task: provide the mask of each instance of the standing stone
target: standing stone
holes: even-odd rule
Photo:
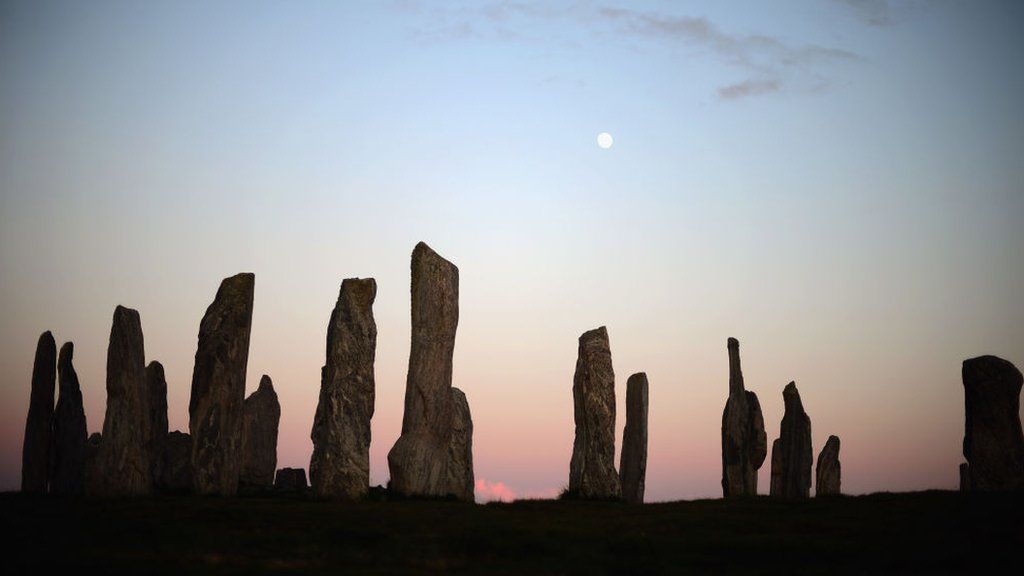
[[[48,492],[51,460],[52,430],[52,423],[54,411],[54,398],[56,383],[56,361],[57,357],[55,341],[51,333],[47,330],[38,339],[34,362],[31,385],[30,400],[23,445],[22,474],[22,491],[27,493],[44,494]]]
[[[643,503],[644,499],[647,456],[648,424],[648,381],[645,372],[631,375],[627,382],[626,409],[626,423],[624,428],[619,470],[623,500],[632,503]]]
[[[247,486],[259,488],[269,488],[273,486],[277,460],[277,449],[278,433],[281,411],[279,401],[269,376],[263,374],[257,390],[244,401],[245,417],[243,439],[243,465],[239,482]]]
[[[92,495],[109,496],[133,496],[149,494],[152,486],[151,464],[147,451],[149,415],[146,399],[146,379],[144,343],[140,318],[137,311],[119,306],[114,313],[107,358],[107,374],[106,378],[107,402],[102,437],[97,456],[98,465],[101,475],[95,485],[89,487]]]
[[[377,289],[375,280],[353,278],[342,281],[337,303],[331,315],[327,331],[326,364],[322,368],[320,396],[311,433],[313,452],[310,464],[310,478],[314,494],[322,498],[358,499],[366,496],[369,486],[369,452],[371,437],[371,424],[375,403],[375,389],[374,368],[377,331],[372,309]]]
[[[818,458],[816,466],[816,496],[841,495],[841,464],[839,459],[840,439],[834,435],[830,435]]]
[[[167,387],[164,368],[160,362],[152,361],[146,368],[146,390],[149,409],[148,418],[149,425],[147,447],[147,454],[151,463],[151,472],[153,480],[158,483],[162,475],[163,455],[169,427],[168,422]]]
[[[255,277],[250,273],[243,273],[223,280],[212,303],[207,309],[200,326],[191,390],[189,431],[193,442],[192,452],[193,482],[195,491],[200,494],[217,494],[227,496],[236,494],[242,465],[242,442],[244,422],[244,397],[252,315]]]
[[[966,421],[963,453],[969,463],[970,487],[971,491],[1013,491],[1024,490],[1024,438],[1020,417],[1020,395],[1022,387],[1022,374],[1012,363],[994,356],[984,356],[963,361],[962,377],[965,394]]]
[[[475,493],[474,476],[472,454],[472,441],[473,425],[467,399],[464,393],[456,388],[451,388],[451,392],[453,405],[452,430],[448,454],[448,494],[460,500],[473,502]]]
[[[804,410],[795,382],[790,382],[783,391],[785,410],[781,425],[780,437],[773,443],[771,495],[786,498],[808,498],[811,484],[811,471],[813,458],[811,436],[811,422]]]
[[[729,361],[729,395],[722,419],[722,466],[723,470],[722,485],[724,497],[757,495],[758,471],[767,456],[767,440],[762,413],[757,395],[753,392],[745,390],[741,366],[738,340],[730,337],[727,341]]]
[[[87,494],[98,494],[102,489],[104,479],[104,475],[99,458],[100,447],[102,442],[102,437],[101,433],[95,432],[88,437],[85,448],[84,475],[84,489]]]
[[[84,482],[86,447],[88,438],[87,425],[82,396],[77,375],[73,366],[73,343],[67,342],[61,348],[58,359],[59,395],[54,415],[53,430],[54,439],[53,448],[54,467],[51,483],[51,491],[60,494],[81,494],[84,490]]]
[[[157,482],[157,486],[162,492],[182,494],[192,492],[193,475],[191,462],[192,444],[190,435],[179,431],[173,431],[168,434],[165,440],[161,466],[161,475]]]
[[[578,356],[573,387],[575,430],[575,437],[570,466],[569,494],[582,498],[619,498],[621,494],[619,478],[614,466],[615,444],[614,438],[615,420],[615,409],[614,374],[607,330],[604,326],[584,333],[579,337]]]
[[[421,242],[414,249],[411,261],[411,314],[412,318],[411,345],[401,435],[389,453],[390,488],[399,495],[446,496],[448,491],[448,453],[452,427],[452,363],[459,312],[458,307],[459,272],[456,266],[443,258]]]
[[[307,490],[307,482],[305,470],[301,468],[283,468],[277,471],[274,486],[274,490],[284,493],[301,494]]]
[[[960,492],[966,493],[971,491],[970,482],[970,466],[966,463],[961,463],[959,466],[960,488]]]

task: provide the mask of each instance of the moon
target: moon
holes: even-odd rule
[[[601,132],[597,137],[597,143],[600,148],[605,149],[610,149],[613,144],[613,140],[612,135],[606,132]]]

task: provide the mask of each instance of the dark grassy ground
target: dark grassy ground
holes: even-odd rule
[[[454,502],[418,501],[334,503],[282,498],[219,498],[174,497],[111,501],[34,498],[12,493],[0,495],[5,574],[44,567],[75,566],[102,568],[102,573],[383,573],[577,574],[777,573],[840,574],[913,573],[1020,573],[1024,538],[1024,496],[965,496],[950,492],[926,492],[790,502],[761,498],[743,501],[710,500],[636,506],[610,502],[534,501],[476,506]]]

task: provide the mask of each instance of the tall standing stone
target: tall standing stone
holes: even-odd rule
[[[729,395],[722,419],[722,489],[725,496],[757,496],[758,471],[767,456],[767,440],[762,413],[757,395],[753,392],[745,390],[741,366],[738,340],[730,337],[727,342],[729,361]]]
[[[103,496],[134,496],[149,494],[152,487],[151,464],[147,451],[149,416],[147,401],[144,342],[139,313],[134,310],[118,306],[114,312],[107,357],[106,378],[107,402],[101,442],[97,453],[98,469],[101,475],[89,489],[91,494]]]
[[[816,496],[841,495],[841,464],[839,459],[840,445],[840,439],[834,435],[830,435],[817,460],[816,467]]]
[[[167,435],[162,456],[161,475],[157,482],[157,486],[161,491],[180,494],[192,492],[193,475],[191,462],[192,444],[190,435],[179,431],[173,431]]]
[[[962,378],[965,391],[965,405],[966,415],[963,453],[969,463],[970,491],[1013,491],[1024,490],[1024,439],[1020,417],[1020,397],[1022,386],[1022,373],[1010,362],[994,356],[984,356],[963,361]]]
[[[631,375],[627,382],[626,407],[626,416],[619,470],[623,500],[632,503],[643,503],[644,498],[647,457],[648,429],[648,380],[645,372]]]
[[[240,478],[240,482],[246,486],[269,489],[273,486],[277,460],[276,455],[281,408],[270,377],[263,374],[257,390],[244,401],[245,416],[243,438],[243,464]]]
[[[785,410],[781,425],[780,437],[773,443],[771,495],[786,498],[808,498],[811,484],[811,471],[813,457],[811,435],[811,422],[804,410],[795,382],[790,382],[783,390]]]
[[[152,361],[146,366],[146,392],[149,409],[148,416],[149,425],[147,443],[147,452],[151,465],[151,472],[153,480],[158,483],[162,475],[163,457],[169,429],[168,422],[167,387],[164,368],[160,362]]]
[[[451,388],[453,406],[452,431],[449,447],[449,453],[447,470],[448,478],[448,494],[460,500],[473,502],[475,493],[472,452],[472,441],[473,425],[467,399],[464,393],[456,388]]]
[[[314,495],[323,498],[357,499],[367,495],[369,484],[369,452],[371,437],[371,422],[375,405],[375,383],[374,370],[377,330],[372,308],[377,288],[375,280],[353,278],[343,280],[327,329],[326,363],[322,368],[320,396],[311,433],[313,452],[310,464],[310,479]]]
[[[48,491],[51,461],[52,431],[52,423],[54,411],[54,397],[57,377],[56,366],[57,357],[55,340],[50,332],[46,331],[38,339],[33,368],[29,407],[23,444],[22,473],[21,491],[28,493],[44,494]]]
[[[198,494],[216,494],[228,496],[236,494],[242,465],[242,441],[244,422],[244,395],[252,316],[255,276],[251,273],[243,273],[223,280],[212,304],[208,307],[200,326],[192,383],[189,409],[190,419],[189,427],[192,443],[193,486]]]
[[[88,439],[87,424],[79,381],[73,365],[73,343],[67,342],[61,348],[58,359],[59,395],[54,415],[53,428],[54,441],[53,446],[53,476],[51,482],[51,491],[60,494],[81,494],[84,490],[84,479],[86,452],[86,444]]]
[[[411,261],[411,295],[412,337],[401,435],[389,453],[390,488],[401,495],[446,496],[448,489],[448,453],[452,427],[452,399],[451,390],[453,353],[459,313],[458,305],[459,269],[421,242],[414,249]]]
[[[604,326],[584,333],[579,337],[578,356],[573,387],[575,431],[575,437],[570,466],[569,493],[577,497],[584,498],[619,498],[621,494],[620,480],[614,466],[615,444],[614,436],[615,418],[614,374],[607,330]]]

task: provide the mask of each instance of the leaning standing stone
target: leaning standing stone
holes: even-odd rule
[[[459,275],[458,268],[421,242],[413,250],[411,265],[411,289],[412,335],[401,436],[388,454],[391,490],[401,495],[446,496],[448,491],[448,454],[452,428],[452,362],[459,314],[458,301]]]
[[[780,437],[773,443],[771,495],[786,498],[808,498],[811,484],[811,470],[813,458],[811,436],[811,422],[804,410],[795,382],[790,382],[783,391],[785,411],[781,426]]]
[[[460,500],[474,502],[474,477],[472,453],[472,443],[473,425],[467,399],[464,393],[455,387],[451,391],[453,404],[452,433],[449,447],[448,470],[448,494]]]
[[[243,464],[240,481],[245,486],[257,488],[269,488],[273,486],[277,460],[276,456],[279,424],[281,412],[279,401],[269,376],[263,375],[257,390],[244,401],[245,421],[243,437]]]
[[[841,464],[839,459],[840,439],[834,435],[830,435],[818,458],[816,466],[816,496],[841,495]]]
[[[645,372],[631,375],[627,382],[626,409],[626,422],[623,434],[623,440],[619,470],[623,500],[632,503],[643,503],[644,498],[647,457],[648,422],[648,381]]]
[[[26,424],[23,447],[21,491],[26,493],[43,494],[48,492],[49,483],[52,437],[52,423],[54,411],[54,397],[56,382],[56,345],[52,335],[48,330],[39,337],[36,350],[31,383],[30,402]]]
[[[375,398],[374,367],[377,331],[372,309],[377,289],[375,280],[352,278],[342,282],[337,302],[329,321],[327,332],[326,363],[322,368],[320,395],[312,430],[313,452],[310,464],[310,478],[314,495],[323,498],[357,499],[366,496],[369,485],[369,452],[371,437],[371,420],[374,412]]]
[[[200,326],[192,383],[189,410],[190,417],[189,430],[193,442],[192,461],[195,491],[200,494],[216,494],[228,496],[236,494],[242,465],[242,440],[244,421],[244,398],[254,293],[254,274],[244,273],[223,280],[212,304],[208,307]]]
[[[614,466],[615,444],[614,438],[615,412],[614,375],[607,330],[604,326],[581,334],[579,339],[578,356],[573,388],[575,429],[575,437],[570,466],[569,494],[581,498],[619,498],[621,494],[619,477]]]
[[[53,432],[54,436],[53,450],[54,464],[51,491],[58,494],[81,494],[84,490],[84,475],[88,432],[81,391],[77,375],[73,366],[73,343],[67,342],[61,348],[58,361],[59,387],[59,396],[54,416]]]
[[[149,494],[152,486],[151,465],[146,448],[149,426],[145,387],[146,383],[144,342],[140,319],[137,311],[118,306],[114,313],[107,358],[107,404],[102,437],[97,456],[100,476],[96,485],[89,487],[92,494],[102,496],[135,496]]]
[[[1024,490],[1024,438],[1020,417],[1020,395],[1022,387],[1022,374],[1012,363],[994,356],[984,356],[963,361],[962,376],[965,396],[966,423],[963,444],[963,453],[969,463],[970,487],[971,491],[1013,491]]]

